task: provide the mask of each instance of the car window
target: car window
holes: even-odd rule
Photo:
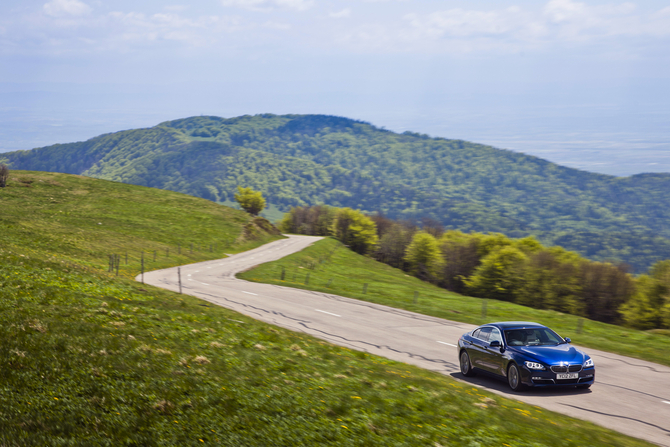
[[[490,327],[483,327],[485,328],[481,328],[480,332],[476,338],[477,338],[483,341],[488,341],[492,328]]]
[[[529,329],[514,329],[505,331],[505,337],[509,346],[528,346],[551,345],[559,344],[563,342],[562,338],[548,328],[531,328]]]
[[[475,338],[479,338],[479,337],[481,330],[481,328],[480,330],[479,328],[474,331],[473,331],[471,335]]]
[[[491,342],[496,340],[502,343],[503,342],[501,333],[500,332],[497,328],[492,328],[488,341]]]

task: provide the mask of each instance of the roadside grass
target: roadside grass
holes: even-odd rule
[[[184,194],[102,180],[94,182],[89,178],[65,174],[29,171],[12,171],[6,188],[0,188],[0,202],[3,208],[0,217],[0,240],[5,250],[20,249],[23,253],[99,269],[108,269],[110,255],[118,255],[119,275],[132,278],[141,272],[142,257],[146,271],[224,257],[228,254],[250,249],[277,238],[268,235],[250,240],[238,239],[244,227],[251,219],[246,213]]]
[[[670,339],[665,331],[641,331],[584,319],[576,316],[548,310],[540,310],[501,301],[480,299],[456,294],[419,280],[400,270],[355,253],[347,249],[334,239],[330,238],[319,241],[301,252],[276,261],[261,265],[237,276],[242,279],[330,293],[400,308],[423,314],[477,325],[495,321],[535,321],[551,327],[565,337],[570,337],[574,343],[582,346],[624,355],[670,366]],[[284,271],[284,281],[280,279]]]
[[[107,271],[106,253],[147,251],[187,241],[204,246],[225,240],[237,240],[249,218],[244,214],[180,194],[58,174],[13,172],[9,187],[0,193],[0,446],[109,446],[113,445],[142,446],[186,445],[260,446],[332,445],[337,446],[581,446],[585,445],[634,446],[651,445],[598,426],[477,389],[437,373],[333,345],[320,340],[260,322],[201,300],[141,284],[132,279],[139,271],[137,257],[117,275]],[[218,247],[219,252],[205,250],[168,255],[147,266],[153,269],[213,258],[276,238],[268,235],[257,240]],[[329,250],[332,240],[313,247]],[[339,249],[331,259],[346,252]]]

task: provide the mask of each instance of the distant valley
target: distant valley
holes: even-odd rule
[[[106,134],[87,141],[0,154],[0,159],[15,169],[63,172],[182,192],[219,202],[231,201],[238,184],[260,190],[271,204],[285,212],[293,206],[324,204],[382,213],[396,219],[432,219],[447,227],[465,231],[500,232],[512,237],[535,235],[544,243],[560,245],[592,259],[625,262],[641,273],[658,260],[670,258],[670,174],[642,174],[623,178],[571,169],[531,156],[464,141],[433,138],[412,132],[394,133],[360,121],[324,115],[263,115],[229,118],[202,116],[164,122],[154,127]]]

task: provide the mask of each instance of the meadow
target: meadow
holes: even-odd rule
[[[281,237],[264,231],[263,224],[245,214],[208,201],[166,191],[60,174],[13,171],[8,186],[0,191],[0,426],[0,446],[110,446],[195,445],[264,446],[328,445],[339,446],[581,446],[585,445],[638,446],[649,444],[592,424],[482,391],[447,377],[405,364],[331,345],[320,340],[266,324],[194,298],[145,285],[132,280],[140,271],[142,256],[147,270],[222,257]],[[110,269],[109,255],[118,255],[120,262]],[[340,247],[322,266],[345,253]],[[331,250],[329,240],[313,248]]]

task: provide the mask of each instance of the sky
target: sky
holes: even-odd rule
[[[104,133],[156,125],[160,122],[197,115],[235,116],[264,113],[329,114],[357,119],[398,132],[409,130],[439,137],[462,139],[535,155],[569,167],[622,176],[646,172],[670,172],[670,1],[482,0],[192,0],[188,2],[144,0],[3,0],[0,4],[0,152],[85,140]]]

